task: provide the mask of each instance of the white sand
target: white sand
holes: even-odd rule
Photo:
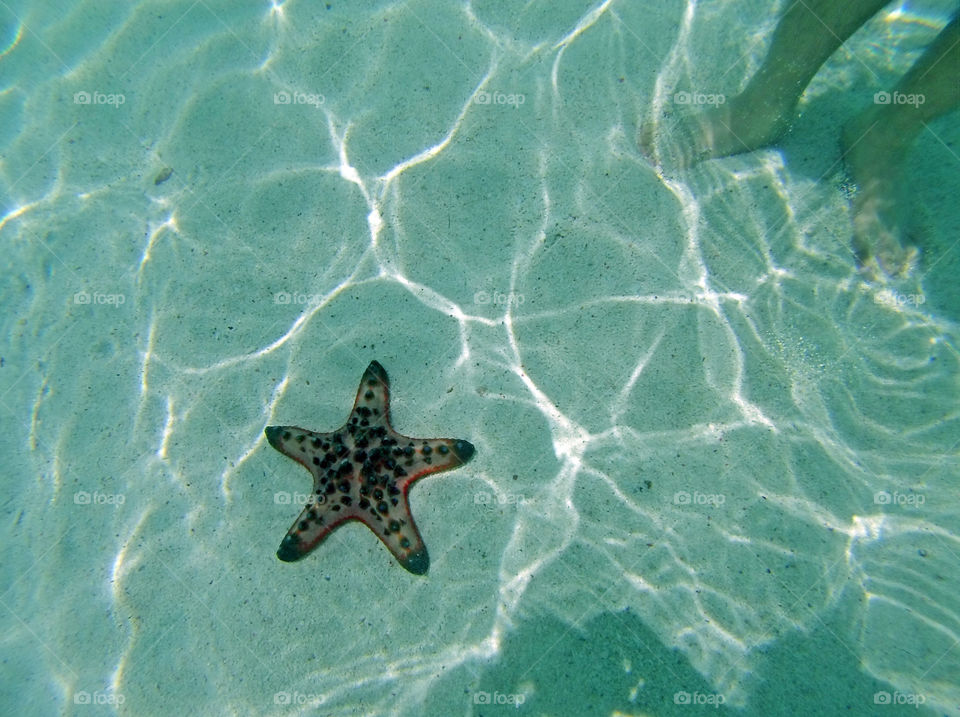
[[[957,474],[958,333],[937,277],[884,287],[863,283],[850,255],[848,206],[839,186],[834,128],[936,32],[936,20],[877,22],[812,84],[803,120],[781,149],[708,163],[676,180],[660,180],[636,150],[638,119],[684,81],[707,92],[736,92],[772,22],[762,9],[702,3],[689,28],[680,8],[650,10],[645,3],[527,5],[522,13],[417,3],[369,12],[290,1],[282,6],[145,3],[133,9],[7,10],[0,188],[3,204],[2,459],[6,482],[3,582],[3,714],[438,714],[691,714],[685,703],[745,708],[741,714],[839,713],[898,714],[919,699],[943,713],[960,701]],[[405,572],[364,526],[346,526],[300,563],[284,564],[273,555],[297,511],[274,495],[310,489],[309,475],[267,445],[262,428],[275,422],[331,431],[348,413],[360,373],[372,358],[391,372],[394,427],[410,435],[463,437],[478,447],[470,465],[417,483],[410,500],[433,563],[423,579]],[[932,136],[923,138],[923,164],[944,179],[918,189],[944,262],[957,262],[947,233],[957,214],[938,197],[956,197],[956,157]],[[955,121],[933,128],[955,143]]]

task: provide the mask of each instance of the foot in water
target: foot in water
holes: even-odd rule
[[[660,169],[666,171],[688,167],[706,159],[728,156],[755,150],[773,143],[784,134],[793,118],[796,106],[808,83],[831,54],[888,0],[806,0],[788,4],[775,30],[765,59],[740,93],[724,103],[722,95],[707,95],[718,102],[701,110],[684,105],[662,122],[653,117],[640,132],[639,142],[641,150]],[[679,93],[671,99],[675,102],[683,96]]]
[[[891,276],[902,276],[910,272],[916,262],[918,250],[901,243],[905,225],[902,213],[911,204],[904,190],[904,167],[914,139],[935,120],[960,106],[960,87],[956,79],[956,67],[960,65],[960,12],[951,18],[934,41],[906,74],[886,102],[873,104],[845,128],[842,141],[846,166],[858,190],[852,201],[853,246],[861,267],[877,276],[879,270]],[[897,102],[898,96],[909,101]]]
[[[854,251],[860,268],[873,278],[906,276],[917,261],[917,248],[900,243],[905,223],[900,209],[909,205],[901,196],[902,172],[907,147],[900,136],[888,136],[889,130],[897,128],[880,115],[884,111],[881,105],[877,111],[867,111],[848,125],[843,131],[842,148],[848,176],[856,188],[851,201]],[[691,167],[702,161],[753,151],[773,143],[786,132],[795,107],[789,99],[780,102],[752,98],[745,92],[724,103],[719,103],[704,109],[689,110],[687,105],[678,105],[678,111],[665,116],[664,122],[672,125],[669,132],[648,124],[641,130],[639,144],[644,155],[663,172],[668,173]]]
[[[638,141],[642,153],[664,173],[690,167],[704,160],[748,152],[773,143],[787,131],[800,96],[821,65],[855,31],[886,4],[886,0],[807,0],[788,5],[775,30],[766,58],[740,94],[725,103],[720,95],[706,96],[713,103],[704,107],[680,103],[693,97],[678,94],[669,99],[677,107],[647,121],[640,129]],[[917,249],[901,244],[904,222],[903,165],[914,138],[934,120],[960,106],[960,87],[956,80],[956,67],[960,66],[960,13],[954,13],[929,47],[904,76],[891,96],[913,98],[910,102],[876,102],[845,128],[842,139],[843,155],[850,178],[858,188],[852,200],[853,247],[860,267],[876,277],[906,275],[916,262]]]
[[[710,96],[716,101],[701,108],[677,103],[675,112],[665,113],[659,121],[651,120],[641,127],[638,143],[643,154],[662,171],[669,172],[688,168],[708,159],[729,156],[752,151],[772,144],[786,132],[792,118],[795,103],[791,97],[782,100],[752,93],[748,90],[726,101],[722,95]],[[671,98],[674,103],[678,97],[690,97],[690,93],[678,93]]]
[[[842,139],[843,155],[849,177],[856,187],[851,203],[853,234],[853,247],[859,267],[873,278],[906,276],[916,264],[918,253],[916,247],[903,245],[901,238],[904,234],[905,220],[902,209],[910,205],[902,195],[905,147],[893,138],[887,138],[882,127],[869,112],[844,128]]]

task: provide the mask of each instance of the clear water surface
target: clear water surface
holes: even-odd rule
[[[958,127],[955,115],[929,126],[911,156],[911,196],[925,231],[922,271],[904,282],[871,282],[856,271],[836,128],[900,76],[944,24],[952,2],[892,4],[828,61],[806,92],[792,132],[778,147],[702,164],[672,179],[659,176],[636,148],[639,122],[680,88],[735,94],[763,57],[779,10],[764,2],[232,2],[10,2],[0,5],[0,245],[3,254],[0,395],[3,480],[1,713],[23,715],[429,715],[960,714],[960,500],[957,259]],[[266,444],[263,427],[279,423],[332,431],[347,416],[362,369],[375,358],[391,372],[394,426],[410,436],[462,436],[478,448],[469,466],[419,481],[410,499],[433,562],[426,578],[406,573],[363,525],[350,524],[299,563],[280,563],[274,553],[297,511],[289,496],[310,490],[309,474]]]

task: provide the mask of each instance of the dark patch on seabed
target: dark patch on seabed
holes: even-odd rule
[[[505,637],[502,654],[469,686],[451,682],[464,679],[459,671],[423,705],[425,715],[450,707],[450,694],[460,691],[475,717],[491,717],[513,714],[602,717],[617,713],[663,717],[692,717],[698,715],[735,715],[739,717],[794,717],[806,714],[899,717],[928,717],[936,713],[928,708],[903,705],[878,705],[875,700],[876,693],[893,693],[896,688],[865,673],[846,643],[855,640],[858,606],[851,597],[823,617],[817,628],[805,634],[785,626],[769,647],[745,658],[756,666],[754,674],[763,676],[745,685],[749,703],[742,709],[723,704],[683,704],[682,692],[702,700],[717,695],[712,686],[690,665],[684,652],[666,647],[632,610],[607,613],[574,628],[555,618],[544,617],[524,623],[518,631]],[[503,703],[526,684],[530,688],[517,712],[516,705]],[[498,694],[501,704],[493,703]]]

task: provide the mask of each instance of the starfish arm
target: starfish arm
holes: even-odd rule
[[[413,520],[407,501],[404,497],[399,506],[384,514],[382,518],[378,515],[374,519],[362,518],[363,522],[375,533],[402,566],[413,574],[422,575],[426,573],[429,567],[429,558],[425,545]]]
[[[402,489],[407,488],[420,478],[433,473],[454,469],[468,462],[475,452],[474,446],[465,440],[443,438],[433,439],[417,439],[396,435],[401,453],[397,456],[396,461],[398,467],[395,471],[398,477],[397,483]]]
[[[376,507],[367,504],[367,508],[348,506],[321,495],[316,501],[303,510],[282,541],[276,555],[283,562],[294,562],[304,557],[321,544],[334,529],[349,521],[361,521],[375,533],[403,567],[415,574],[421,575],[426,573],[429,566],[429,558],[424,544],[410,513],[406,497],[394,508],[382,503]]]
[[[313,461],[321,447],[332,443],[334,434],[313,432],[296,426],[268,426],[265,430],[265,434],[270,445],[280,452],[302,465],[313,473],[315,465]],[[322,451],[319,455],[323,455]]]
[[[376,361],[372,361],[366,369],[361,379],[350,420],[357,422],[365,419],[370,426],[382,425],[389,426],[389,379],[384,368]]]
[[[283,562],[291,562],[301,559],[312,551],[336,528],[340,525],[357,517],[346,515],[334,515],[322,505],[311,504],[304,508],[282,541],[277,552],[277,557]]]

